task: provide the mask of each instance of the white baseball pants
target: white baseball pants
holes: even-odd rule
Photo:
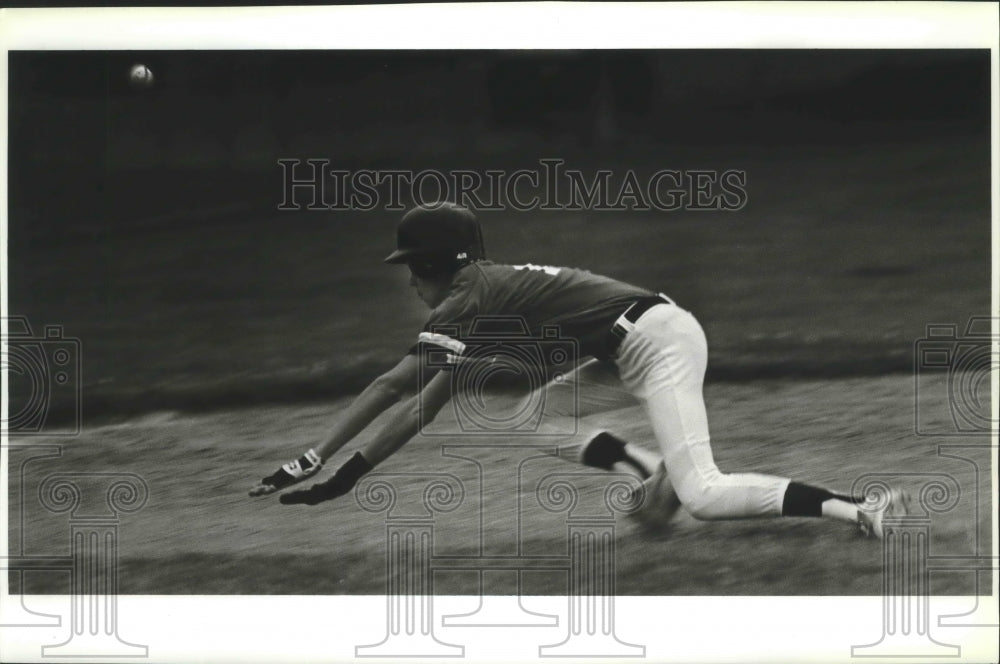
[[[547,386],[547,410],[551,415],[575,413],[579,423],[579,434],[586,435],[601,429],[589,416],[638,403],[644,405],[663,456],[669,479],[684,507],[696,518],[706,520],[780,516],[788,479],[753,473],[724,474],[716,467],[711,448],[708,422],[702,390],[707,361],[707,344],[703,330],[692,314],[676,305],[666,303],[651,308],[633,325],[619,347],[616,361],[620,380],[608,366],[595,360],[581,365],[574,374],[579,396],[569,403],[568,381]]]

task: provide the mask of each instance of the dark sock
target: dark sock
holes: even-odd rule
[[[586,447],[582,459],[582,463],[588,466],[599,468],[610,471],[615,463],[622,462],[632,465],[645,480],[649,475],[645,468],[636,460],[627,454],[625,447],[625,442],[606,432],[601,432]]]
[[[841,497],[827,490],[799,483],[793,481],[789,483],[783,500],[782,515],[787,516],[822,517],[822,503],[830,499]]]

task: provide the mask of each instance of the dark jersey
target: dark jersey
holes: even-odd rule
[[[626,308],[638,298],[655,294],[648,290],[580,269],[532,265],[503,265],[482,260],[462,268],[455,276],[446,299],[431,312],[423,331],[442,333],[466,342],[498,334],[514,334],[521,325],[523,333],[537,339],[557,332],[560,338],[575,340],[580,357],[591,356],[605,358],[610,328]]]

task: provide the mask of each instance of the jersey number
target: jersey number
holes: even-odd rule
[[[528,263],[530,264],[518,265],[513,265],[514,269],[521,270],[541,271],[546,273],[547,275],[554,276],[560,272],[561,268],[558,267],[537,265]]]

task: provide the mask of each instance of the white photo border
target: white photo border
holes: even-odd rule
[[[998,129],[998,3],[906,2],[699,2],[695,3],[501,3],[321,7],[0,9],[2,141],[5,149],[2,177],[6,192],[8,53],[14,50],[337,49],[471,49],[902,48],[979,48],[991,50],[993,213],[991,307],[999,311],[997,256]],[[285,597],[244,597],[124,596],[119,599],[119,628],[125,639],[150,645],[148,658],[127,661],[170,662],[253,661],[328,662],[352,660],[357,643],[375,643],[385,635],[385,598],[377,596]],[[616,607],[618,636],[624,641],[647,644],[646,661],[842,661],[850,659],[850,646],[877,640],[882,597],[618,597]],[[59,643],[65,630],[1,630],[3,661],[72,661],[40,656],[40,645]],[[524,655],[509,631],[468,631],[468,642],[486,637],[489,646],[467,650],[466,659],[508,661]],[[969,629],[960,660],[987,661],[996,655],[995,635]],[[2,200],[0,316],[7,317],[7,194]],[[63,613],[66,597],[31,597],[35,610]],[[935,598],[937,608],[968,611],[970,598]],[[4,448],[0,495],[7,498],[7,454]],[[992,602],[997,600],[997,574],[993,573]],[[2,577],[3,598],[9,599],[6,575]],[[993,413],[998,413],[998,395],[993,391]],[[995,521],[992,539],[995,554],[998,539]],[[541,605],[565,599],[536,598]],[[998,513],[995,481],[992,513]],[[3,406],[6,419],[7,396],[4,382]],[[991,458],[996,479],[996,447]]]

